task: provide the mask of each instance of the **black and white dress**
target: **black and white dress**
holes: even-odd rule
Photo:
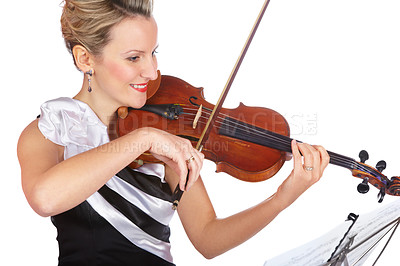
[[[170,232],[169,223],[173,215],[171,190],[164,180],[164,166],[157,164],[146,164],[140,168],[133,170],[127,167],[115,175],[100,189],[79,205],[70,210],[52,217],[52,222],[56,226],[58,234],[57,238],[59,245],[59,266],[72,265],[76,266],[85,265],[173,265],[169,240]],[[64,147],[64,158],[67,159],[73,156],[109,142],[107,128],[99,119],[89,106],[81,101],[69,98],[59,98],[45,103],[41,106],[41,115],[39,121],[39,129],[45,137],[54,143]]]

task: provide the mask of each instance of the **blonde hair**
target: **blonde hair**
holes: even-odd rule
[[[65,0],[61,18],[61,24],[62,34],[68,51],[72,54],[72,50],[75,45],[81,45],[87,49],[93,55],[100,55],[103,49],[110,40],[110,31],[112,27],[128,17],[132,17],[140,15],[147,17],[152,17],[153,4],[153,0]]]

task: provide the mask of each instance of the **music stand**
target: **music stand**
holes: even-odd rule
[[[319,266],[347,266],[362,265],[380,241],[391,231],[392,232],[382,250],[375,261],[374,265],[378,260],[390,241],[400,223],[400,199],[393,202],[368,214],[362,215],[349,214],[345,222],[321,237],[297,248],[266,261],[264,266],[291,266],[296,265]]]
[[[342,266],[357,265],[357,263],[361,262],[368,257],[380,241],[391,231],[392,232],[383,248],[375,261],[373,265],[375,265],[386,248],[388,244],[392,238],[400,222],[400,216],[394,220],[376,231],[366,238],[362,240],[357,244],[353,246],[357,234],[353,235],[349,232],[343,237],[345,245],[340,249],[334,252],[331,257],[326,264],[322,266]],[[357,249],[361,249],[361,256],[356,257],[352,264],[349,264],[348,257],[350,253],[356,251]],[[358,255],[360,252],[360,250],[358,250]],[[369,245],[367,244],[373,242]]]

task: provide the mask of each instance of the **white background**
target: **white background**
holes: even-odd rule
[[[400,2],[396,0],[272,0],[226,101],[225,107],[235,108],[242,100],[246,105],[268,107],[284,115],[290,124],[293,138],[316,144],[322,144],[329,150],[358,159],[358,152],[362,149],[368,150],[372,167],[381,159],[386,160],[388,166],[384,173],[390,177],[400,173],[398,102],[400,63],[400,40],[399,36],[400,16]],[[39,107],[44,101],[62,96],[74,96],[81,86],[82,74],[75,69],[61,37],[59,21],[61,12],[60,1],[5,1],[0,9],[1,41],[1,79],[3,102],[0,108],[3,119],[1,135],[3,143],[1,209],[1,225],[2,261],[12,261],[8,265],[56,265],[58,253],[55,229],[48,218],[41,218],[31,210],[21,190],[19,165],[16,156],[16,145],[18,137],[23,128],[39,114]],[[240,1],[236,0],[156,0],[154,13],[159,25],[159,64],[161,72],[181,78],[195,86],[205,88],[205,98],[212,103],[216,102],[261,7],[263,0]],[[355,191],[360,179],[353,178],[348,170],[330,165],[323,179],[280,215],[266,228],[246,243],[210,261],[203,259],[187,239],[176,216],[172,223],[173,256],[177,265],[262,265],[265,260],[318,237],[344,221],[350,212],[358,214],[366,213],[382,206],[376,199],[377,190],[373,188],[364,196]],[[258,203],[273,193],[291,170],[293,162],[287,162],[278,174],[269,180],[254,184],[242,182],[222,173],[216,174],[214,164],[208,161],[201,173],[219,218],[225,217]],[[397,259],[400,236],[398,232],[378,265],[392,265]],[[387,196],[383,204],[393,201],[394,197]]]

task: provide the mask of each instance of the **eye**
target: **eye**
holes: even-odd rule
[[[154,57],[158,52],[156,49],[152,52],[152,56]]]
[[[126,59],[130,60],[128,61],[134,62],[138,60],[139,58],[139,56],[133,56]]]

